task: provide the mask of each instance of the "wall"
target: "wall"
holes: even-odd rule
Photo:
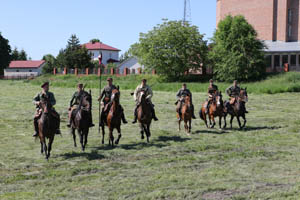
[[[117,51],[113,51],[101,50],[103,58],[102,57],[102,62],[105,66],[107,64],[107,60],[109,60],[111,58],[115,60],[119,60],[119,52]],[[90,53],[93,53],[92,58],[92,60],[98,60],[98,57],[100,53],[100,50],[89,50]]]

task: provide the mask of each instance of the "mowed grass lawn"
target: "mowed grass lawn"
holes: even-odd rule
[[[61,115],[62,120],[61,127],[64,136],[55,138],[51,157],[48,163],[40,152],[40,143],[32,138],[33,129],[32,120],[34,109],[31,98],[41,89],[37,86],[19,81],[0,81],[0,199],[300,199],[300,104],[300,93],[287,93],[272,95],[265,95],[249,94],[249,102],[246,106],[250,112],[247,116],[248,122],[245,130],[240,131],[234,119],[234,130],[206,129],[203,122],[199,118],[192,122],[192,133],[189,137],[183,132],[178,132],[174,109],[175,92],[154,92],[153,102],[155,103],[159,121],[152,124],[152,135],[150,144],[141,141],[138,126],[130,124],[122,126],[122,138],[119,145],[113,149],[109,148],[107,136],[105,145],[101,145],[101,138],[96,127],[90,130],[87,152],[81,152],[81,148],[74,148],[72,139],[66,126],[68,104],[74,89],[70,88],[50,88],[55,94],[57,101],[56,109]],[[121,102],[125,109],[128,121],[132,121],[132,115],[134,103],[129,91],[121,91]],[[197,113],[201,104],[206,98],[205,93],[194,93],[194,101]],[[96,125],[98,122],[98,104],[94,101],[93,117]],[[93,99],[96,100],[98,91],[93,89]]]

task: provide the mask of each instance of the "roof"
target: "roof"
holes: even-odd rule
[[[11,61],[10,66],[9,64],[9,68],[37,68],[42,67],[40,66],[46,62],[43,60],[31,61],[33,60],[29,60],[27,61]]]
[[[89,50],[103,50],[118,51],[122,51],[118,49],[110,46],[103,43],[97,42],[93,43],[89,42],[91,43],[86,43],[82,45],[84,46]]]
[[[300,43],[298,42],[292,42],[274,41],[263,41],[267,48],[265,48],[264,52],[300,52]]]

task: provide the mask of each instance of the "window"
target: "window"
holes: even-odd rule
[[[282,58],[282,65],[286,64],[287,62],[288,64],[288,55],[283,55]]]
[[[291,64],[290,62],[291,66],[296,66],[296,55],[291,55]]]
[[[111,54],[110,52],[109,57],[112,58],[112,53]]]
[[[19,72],[19,70],[16,70],[16,72]]]
[[[272,63],[272,56],[270,55],[268,55],[265,57],[266,61],[267,67],[271,67]]]
[[[280,56],[279,55],[275,55],[274,58],[274,63],[275,67],[279,67],[280,65]]]
[[[288,25],[288,37],[291,37],[292,35],[292,26],[290,25]]]
[[[292,24],[292,16],[293,18],[292,14],[293,16],[292,10],[293,9],[288,9],[288,24]]]
[[[32,72],[32,70],[29,70],[29,72]]]

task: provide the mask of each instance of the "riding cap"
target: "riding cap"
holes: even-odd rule
[[[108,80],[106,81],[112,81],[114,80],[110,77],[106,79]]]
[[[146,79],[142,79],[142,82],[147,82],[147,80]]]
[[[49,82],[44,82],[41,86],[41,88],[43,88],[48,85],[49,85]]]
[[[213,79],[210,79],[209,82],[213,82]]]
[[[78,83],[77,87],[78,86],[79,87],[83,87],[83,84],[82,83]]]

